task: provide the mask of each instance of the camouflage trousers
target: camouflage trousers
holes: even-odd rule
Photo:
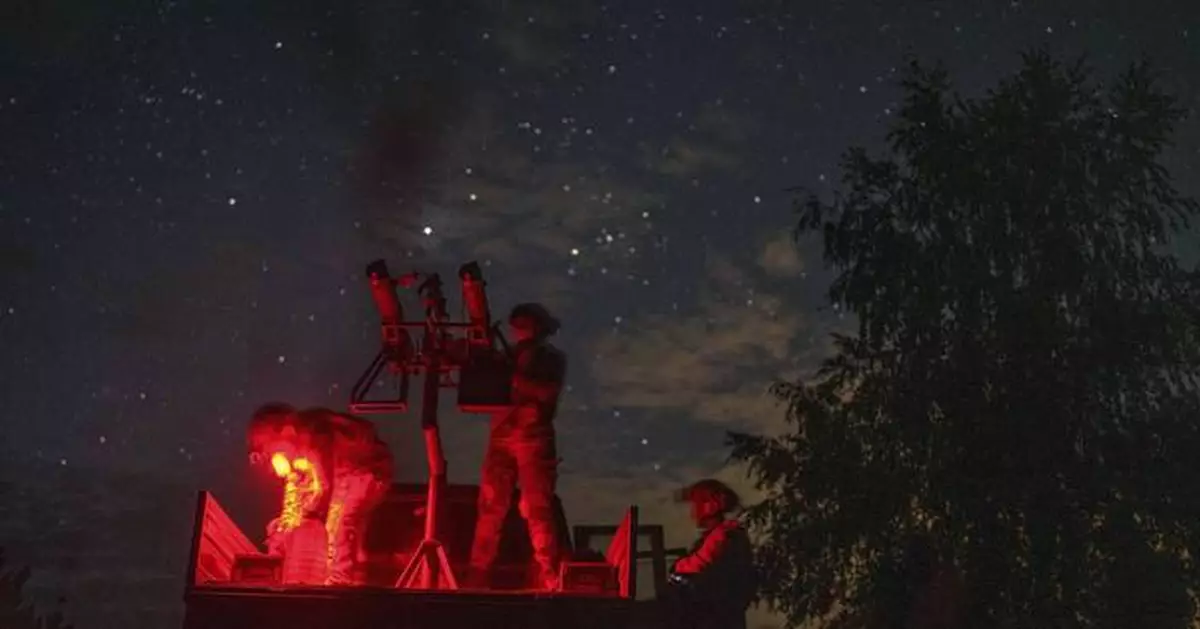
[[[370,516],[388,492],[388,483],[365,471],[335,474],[326,523],[328,538],[328,552],[329,570],[326,585],[353,585],[362,583],[363,577],[357,569],[365,552],[363,546]]]
[[[515,486],[520,488],[520,512],[527,523],[535,560],[540,572],[540,585],[551,586],[556,581],[560,549],[554,506],[558,461],[554,437],[493,439],[488,445],[481,477],[477,521],[470,563],[474,580],[486,580],[498,552],[504,523],[510,508]]]

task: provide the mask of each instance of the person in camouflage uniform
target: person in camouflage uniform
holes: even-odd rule
[[[367,420],[322,408],[315,408],[299,411],[285,404],[272,403],[258,409],[251,420],[248,432],[248,442],[251,464],[267,463],[275,453],[282,453],[290,460],[305,458],[314,469],[322,495],[312,500],[314,513],[325,509],[325,523],[328,536],[328,585],[355,585],[364,582],[360,567],[366,531],[370,516],[386,494],[393,478],[393,457],[387,446],[379,437],[373,424]]]
[[[566,357],[546,340],[558,330],[558,323],[541,305],[521,303],[511,311],[509,322],[515,342],[513,349],[512,406],[491,417],[490,435],[481,476],[478,515],[470,562],[469,585],[484,588],[490,581],[491,568],[498,552],[503,523],[510,507],[515,486],[520,486],[520,511],[527,523],[539,576],[539,587],[552,590],[557,584],[557,570],[561,552],[554,508],[558,460],[553,422],[566,372]]]

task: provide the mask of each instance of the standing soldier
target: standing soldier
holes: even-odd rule
[[[677,497],[690,505],[690,515],[700,532],[700,537],[686,554],[673,565],[671,579],[673,586],[673,626],[680,629],[746,629],[745,613],[755,595],[755,575],[752,546],[747,532],[736,518],[729,515],[741,506],[736,493],[721,481],[705,479],[686,487]]]
[[[328,537],[328,585],[354,585],[363,583],[360,564],[369,517],[381,502],[392,482],[393,470],[392,454],[379,437],[372,423],[363,419],[321,408],[298,411],[288,405],[275,403],[263,406],[255,412],[248,429],[248,446],[252,465],[267,462],[280,453],[290,461],[304,458],[313,471],[321,495],[313,498],[311,503],[319,505],[314,511],[326,508],[325,524]]]
[[[514,487],[520,485],[519,508],[527,524],[539,575],[539,586],[548,590],[556,587],[560,547],[554,505],[558,460],[553,422],[566,371],[566,359],[563,353],[547,342],[547,338],[557,332],[559,324],[541,305],[528,303],[516,306],[510,314],[509,322],[514,339],[511,407],[492,416],[488,444],[481,476],[478,515],[470,562],[469,585],[484,588],[490,581],[491,568],[498,551],[502,527],[511,505]]]

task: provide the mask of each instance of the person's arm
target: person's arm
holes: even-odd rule
[[[301,511],[306,515],[316,509],[327,492],[331,490],[331,477],[320,460],[306,462],[306,469],[299,471],[308,475],[307,482],[298,488],[301,493]]]
[[[267,531],[265,543],[266,549],[266,554],[283,556],[286,542],[285,534],[281,532],[279,526],[280,518],[276,516],[267,526]]]
[[[309,472],[313,477],[308,484],[308,493],[304,498],[305,510],[315,508],[326,494],[332,490],[333,475],[335,460],[335,444],[334,427],[330,417],[321,415],[306,414],[302,416],[297,428],[297,435],[301,445],[301,450],[308,460]]]
[[[700,546],[690,554],[678,560],[673,568],[675,572],[682,575],[694,575],[704,572],[723,556],[731,539],[731,528],[721,526],[710,532],[704,539]]]
[[[364,419],[352,416],[339,414],[332,414],[328,417],[332,430],[342,435],[349,440],[355,442],[368,442],[376,437],[375,425]]]
[[[556,383],[540,381],[518,375],[514,377],[513,386],[515,396],[517,400],[527,400],[541,402],[551,402],[557,395],[562,387]]]

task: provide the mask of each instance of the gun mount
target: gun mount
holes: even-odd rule
[[[405,413],[409,408],[408,400],[411,380],[418,376],[431,376],[438,388],[457,388],[458,409],[467,413],[489,413],[502,410],[509,405],[511,367],[507,352],[507,342],[491,318],[485,282],[477,262],[465,263],[459,270],[464,317],[455,322],[448,317],[442,282],[438,274],[409,273],[392,279],[384,260],[376,260],[366,267],[372,297],[380,316],[381,348],[353,387],[350,403],[351,412],[362,414]],[[422,302],[425,318],[406,321],[397,288],[410,289],[414,287]],[[386,378],[392,380],[388,388],[393,394],[387,398],[371,398],[372,389],[384,387]],[[418,333],[420,342],[413,340]]]
[[[460,410],[472,413],[498,412],[509,406],[511,369],[507,354],[496,346],[502,335],[492,322],[482,272],[475,261],[462,265],[459,272],[465,321],[451,321],[448,315],[442,281],[438,274],[409,273],[393,280],[384,260],[375,260],[365,269],[372,296],[380,316],[382,347],[352,390],[350,411],[361,414],[402,413],[408,410],[409,381],[412,376],[422,376],[421,422],[429,468],[429,478],[425,537],[396,586],[457,589],[458,585],[438,536],[438,518],[441,511],[441,497],[446,481],[446,465],[438,421],[439,394],[442,388],[458,389]],[[407,321],[396,289],[416,287],[425,313],[422,320]],[[391,400],[372,401],[367,398],[385,368],[394,380],[395,395]],[[414,343],[410,331],[420,332],[420,343]]]

